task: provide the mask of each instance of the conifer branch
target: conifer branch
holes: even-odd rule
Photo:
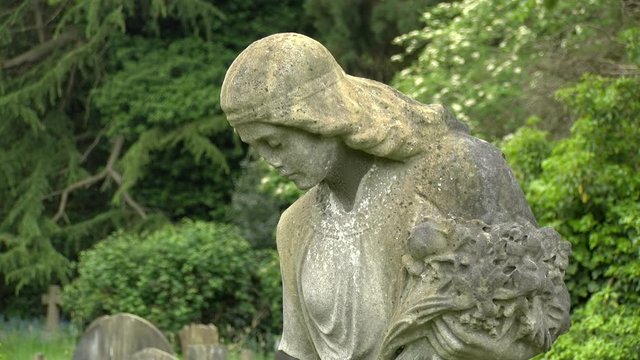
[[[63,110],[68,104],[70,100],[72,93],[73,88],[75,84],[76,74],[77,70],[77,66],[74,65],[70,71],[69,80],[68,80],[64,98],[63,98],[61,103],[60,105],[60,109]]]
[[[115,139],[113,147],[106,165],[104,169],[98,173],[94,175],[69,185],[61,191],[61,198],[57,213],[52,217],[53,222],[57,222],[64,215],[70,193],[78,189],[88,187],[107,177],[112,178],[118,185],[122,185],[122,176],[114,167],[115,163],[120,156],[124,141],[123,136],[119,136]],[[133,199],[127,191],[123,191],[123,197],[126,203],[133,208],[136,213],[143,218],[147,217],[143,207]]]
[[[83,187],[88,187],[94,184],[102,179],[106,177],[106,171],[104,170],[97,174],[84,179],[72,184],[65,188],[62,192],[61,198],[57,213],[52,217],[53,222],[57,222],[64,214],[68,199],[68,197],[71,192]]]
[[[1,68],[6,69],[19,66],[26,63],[35,62],[39,60],[57,48],[61,47],[77,39],[78,39],[78,32],[74,29],[73,29],[61,34],[57,37],[38,45],[31,49],[11,59],[5,61],[1,63]]]
[[[101,130],[90,145],[85,151],[79,161],[80,164],[84,163],[88,158],[90,154],[98,144],[104,134],[104,130]]]
[[[47,26],[55,20],[60,14],[64,8],[68,5],[71,0],[67,0],[59,6],[54,13],[47,21],[45,25],[46,26]]]
[[[25,27],[11,31],[14,33],[21,33],[34,30],[43,29],[43,30],[49,26],[60,14],[68,4],[72,0],[66,0],[63,4],[59,6],[51,17],[43,24],[33,26]],[[7,13],[10,14],[15,10],[8,10]],[[4,14],[0,14],[0,17],[6,16]]]
[[[125,189],[122,194],[122,195],[126,203],[134,209],[138,214],[143,219],[147,217],[146,213],[141,205],[136,202]],[[122,186],[122,175],[116,170],[112,168],[108,168],[107,171],[111,177],[118,185]]]
[[[45,36],[43,18],[41,9],[40,4],[40,0],[36,0],[33,4],[35,21],[36,25],[35,27],[37,31],[39,43],[41,44],[45,42]]]

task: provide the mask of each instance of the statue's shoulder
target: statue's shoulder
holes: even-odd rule
[[[464,174],[471,175],[472,178],[476,176],[489,176],[499,174],[505,174],[510,172],[502,151],[492,144],[486,141],[462,132],[450,132],[430,147],[425,158],[430,169],[435,167],[446,172],[457,172]]]
[[[310,220],[312,210],[316,201],[318,188],[316,186],[305,193],[283,212],[278,223],[276,237],[279,248],[284,248],[294,246],[302,240],[300,234],[312,224]]]
[[[416,185],[417,192],[430,201],[444,213],[467,219],[479,219],[489,223],[517,218],[524,218],[534,223],[536,222],[527,204],[522,191],[506,161],[500,149],[485,141],[462,132],[451,132],[432,144],[428,144],[426,151],[414,160],[416,172],[415,178],[419,180]]]

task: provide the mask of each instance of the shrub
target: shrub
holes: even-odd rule
[[[71,315],[74,323],[82,327],[98,316],[121,312],[134,313],[147,319],[166,332],[172,339],[181,327],[192,322],[212,323],[217,325],[224,339],[236,340],[255,331],[270,332],[275,330],[270,326],[271,312],[262,308],[263,292],[270,295],[279,290],[262,287],[269,286],[279,287],[279,283],[261,280],[261,276],[274,270],[263,270],[260,260],[264,255],[252,251],[247,241],[242,238],[234,227],[219,224],[195,221],[185,221],[178,225],[170,225],[149,234],[117,233],[99,243],[96,247],[81,254],[78,266],[79,277],[64,289],[64,306]]]
[[[640,254],[638,250],[640,242],[640,153],[637,148],[640,138],[640,78],[636,76],[608,77],[585,75],[579,83],[558,92],[557,97],[578,117],[571,129],[570,137],[551,143],[552,148],[548,156],[544,156],[545,142],[544,133],[525,128],[517,132],[503,144],[507,157],[518,174],[521,170],[526,176],[522,178],[526,194],[534,212],[542,224],[556,228],[573,246],[566,282],[571,294],[573,304],[578,306],[572,315],[573,323],[571,330],[559,339],[550,352],[541,358],[553,360],[578,359],[640,359]],[[636,52],[640,47],[640,29],[636,28],[622,32],[631,60],[637,61]]]
[[[545,359],[552,360],[635,360],[640,359],[640,309],[638,305],[618,303],[619,294],[612,292],[610,288],[605,289],[593,295],[584,307],[577,310],[573,315],[574,324],[569,332],[559,338],[549,353],[539,357],[539,360]]]

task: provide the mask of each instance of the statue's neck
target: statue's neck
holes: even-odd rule
[[[363,179],[372,167],[375,160],[374,156],[367,154],[363,152],[351,149],[345,146],[337,156],[336,166],[331,170],[324,181],[333,195],[335,199],[339,201],[345,211],[352,211]]]

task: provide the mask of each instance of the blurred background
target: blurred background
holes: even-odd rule
[[[238,53],[255,40],[273,33],[291,31],[306,34],[325,44],[348,73],[385,82],[423,103],[444,103],[479,136],[501,148],[514,171],[540,224],[553,227],[574,245],[567,282],[573,301],[573,328],[557,342],[544,359],[640,359],[640,0],[460,0],[233,0],[1,0],[0,15],[0,360],[19,359],[16,348],[36,350],[52,344],[38,335],[47,309],[40,300],[51,284],[63,286],[61,336],[47,358],[69,358],[77,336],[96,316],[127,311],[149,319],[174,341],[176,332],[188,322],[216,323],[225,342],[271,354],[282,323],[280,277],[273,233],[280,213],[301,194],[259,159],[234,135],[219,107],[219,91],[226,69]]]

